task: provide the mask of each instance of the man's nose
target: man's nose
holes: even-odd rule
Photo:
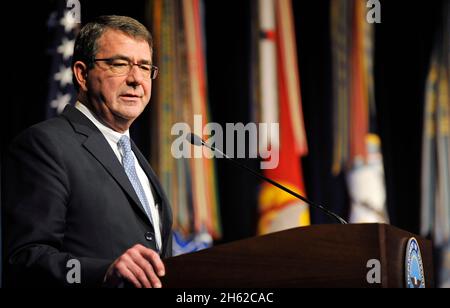
[[[133,65],[131,68],[130,72],[128,73],[126,81],[127,81],[127,84],[136,86],[142,84],[144,79],[143,74],[137,65]]]

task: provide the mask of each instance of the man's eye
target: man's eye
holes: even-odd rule
[[[128,63],[123,61],[115,61],[110,64],[114,67],[123,67],[128,65]]]
[[[142,65],[138,66],[141,67],[139,68],[145,71],[150,71],[150,69],[151,69],[149,65]]]

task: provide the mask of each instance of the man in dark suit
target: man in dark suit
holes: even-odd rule
[[[152,38],[147,29],[133,18],[117,16],[103,16],[83,27],[76,41],[73,62],[74,81],[79,93],[76,107],[68,106],[60,116],[34,126],[23,133],[14,141],[9,151],[3,179],[5,199],[3,214],[4,238],[5,286],[119,286],[124,282],[139,287],[161,287],[160,278],[165,270],[161,258],[171,256],[171,236],[172,214],[168,201],[153,171],[144,157],[129,138],[129,127],[142,112],[150,100],[152,81],[159,71],[152,63]]]

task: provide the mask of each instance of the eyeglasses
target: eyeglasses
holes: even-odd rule
[[[111,72],[116,75],[128,75],[132,69],[136,65],[144,77],[148,79],[156,79],[159,71],[159,68],[150,64],[145,64],[133,63],[130,59],[116,58],[106,58],[104,59],[94,59],[94,62],[104,62],[108,65]]]

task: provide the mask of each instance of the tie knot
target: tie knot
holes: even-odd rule
[[[121,137],[118,143],[119,147],[121,147],[123,149],[124,153],[130,153],[131,151],[131,147],[130,138],[129,140],[128,136],[125,135]]]

